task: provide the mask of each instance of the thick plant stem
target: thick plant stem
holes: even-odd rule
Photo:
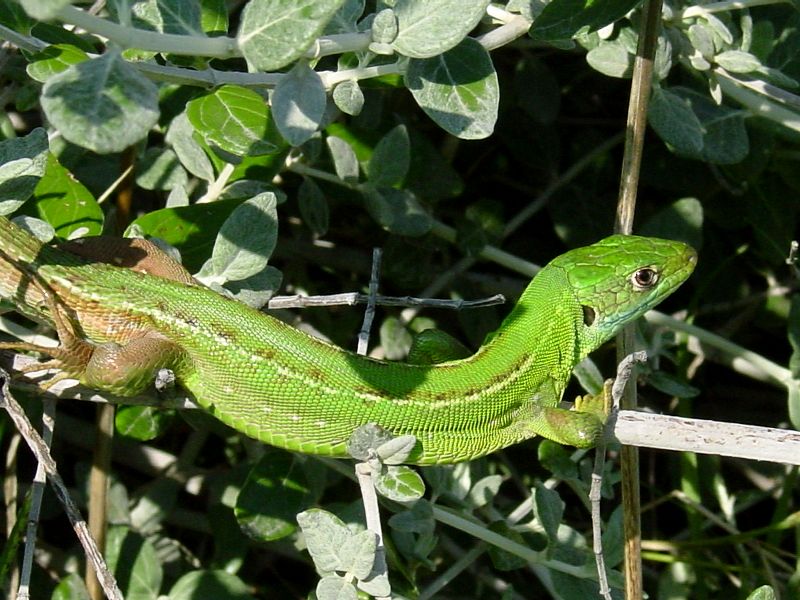
[[[641,16],[641,29],[632,79],[626,131],[626,138],[621,177],[621,183],[615,229],[619,233],[632,233],[633,221],[647,118],[647,108],[651,92],[654,61],[661,15],[662,0],[648,0],[643,4]],[[621,456],[623,517],[625,558],[624,565],[626,600],[640,600],[643,596],[641,557],[641,542],[638,451],[635,447],[623,446]],[[629,325],[618,335],[617,352],[618,362],[633,351],[634,337],[633,330]],[[637,403],[635,386],[628,386],[622,399],[622,409],[634,409]]]

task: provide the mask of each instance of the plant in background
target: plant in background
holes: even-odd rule
[[[455,298],[519,290],[532,265],[610,233],[619,176],[617,152],[637,40],[638,1],[550,2],[466,0],[367,2],[356,0],[112,0],[89,7],[62,0],[0,0],[3,111],[0,115],[0,213],[37,217],[32,226],[62,238],[117,230],[164,239],[202,283],[259,308],[282,286],[294,293],[336,292],[366,285],[369,278],[368,247],[384,246],[382,290],[428,297],[445,287]],[[684,239],[702,251],[696,281],[671,305],[749,349],[711,353],[663,329],[641,329],[654,366],[644,402],[658,411],[692,414],[729,409],[725,420],[800,424],[795,376],[763,357],[796,368],[796,284],[784,262],[797,222],[800,18],[793,4],[746,1],[667,5],[662,13],[644,164],[637,233]],[[173,411],[151,406],[123,406],[115,423],[124,440],[110,490],[107,559],[127,597],[301,597],[315,587],[314,567],[323,575],[319,598],[355,597],[356,588],[383,595],[385,588],[369,587],[376,545],[366,529],[348,464],[301,457],[253,443],[198,411]],[[379,464],[376,477],[394,498],[385,539],[392,590],[405,597],[589,598],[597,592],[586,525],[587,458],[544,440],[467,464],[422,469],[428,492],[423,500],[420,477]],[[648,586],[653,597],[742,597],[766,581],[789,595],[796,593],[796,472],[731,464],[714,459],[654,455],[646,476],[652,512],[644,514]],[[406,355],[414,332],[442,324],[474,348],[500,321],[495,309],[449,315],[383,312],[372,353],[395,359]],[[83,597],[73,568],[79,553],[55,533],[59,521],[45,510],[42,542],[51,554],[40,558],[33,582],[34,597]],[[62,402],[55,431],[69,449],[58,463],[78,491],[85,485],[87,423],[83,408]],[[356,310],[308,310],[292,318],[349,348],[360,319]],[[621,558],[619,511],[606,516],[606,563],[613,569]],[[602,377],[591,365],[580,371],[582,384],[595,390]],[[10,533],[3,564],[12,569],[16,539]],[[132,208],[108,199],[121,192],[137,198]],[[611,498],[618,473],[608,470],[605,493]],[[602,373],[612,374],[614,364],[601,353]]]

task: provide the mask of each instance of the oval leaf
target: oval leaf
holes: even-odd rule
[[[186,113],[190,122],[207,143],[237,156],[269,154],[278,151],[278,146],[275,133],[270,131],[270,112],[266,100],[254,91],[236,85],[224,85],[212,93],[188,102]]]
[[[478,23],[484,14],[489,0],[439,0],[432,2],[421,0],[398,0],[394,6],[398,33],[392,45],[398,53],[414,58],[427,58],[435,56],[456,46]]]
[[[488,53],[477,41],[467,38],[451,50],[435,58],[410,60],[405,83],[421,108],[442,128],[461,139],[481,139],[489,136],[493,131],[497,118],[499,99],[499,87],[496,73]]]
[[[323,117],[327,101],[325,88],[319,75],[304,62],[298,62],[280,81],[277,85],[271,99],[274,118],[279,131],[286,140],[293,146],[298,146],[309,139],[318,128]]]
[[[76,64],[48,79],[43,88],[41,99],[41,104],[49,120],[63,135],[67,140],[101,154],[119,152],[144,138],[157,121],[159,114],[157,90],[156,86],[125,61],[117,51],[109,51],[101,57]]]
[[[328,22],[345,0],[251,0],[244,8],[237,40],[244,57],[254,70],[269,71],[279,69],[300,57],[323,31]]]

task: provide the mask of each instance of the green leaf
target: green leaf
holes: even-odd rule
[[[619,78],[630,78],[633,66],[634,56],[630,54],[623,44],[617,41],[612,41],[608,42],[602,42],[587,53],[586,59],[589,65],[597,71],[606,75]]]
[[[492,134],[496,120],[499,102],[499,88],[497,76],[488,53],[477,41],[467,38],[454,48],[434,58],[411,60],[405,77],[406,85],[419,105],[431,119],[448,132],[462,139],[482,139]]]
[[[655,371],[649,375],[648,382],[658,390],[665,394],[679,398],[692,398],[697,396],[701,393],[699,389],[689,384],[683,379],[661,371]]]
[[[14,0],[3,0],[0,4],[0,22],[11,30],[26,34],[30,33],[31,29],[37,24],[37,20],[32,19],[23,8],[23,7]]]
[[[159,407],[145,406],[119,406],[115,415],[115,426],[117,431],[124,436],[141,441],[148,441],[154,439],[162,434],[172,421],[172,413]]]
[[[174,584],[167,596],[167,600],[196,600],[202,598],[225,600],[252,600],[253,598],[249,591],[248,587],[241,579],[234,575],[221,570],[196,570],[185,574]]]
[[[423,0],[397,0],[393,6],[397,20],[398,33],[392,45],[398,53],[414,58],[429,58],[451,49],[462,41],[465,37],[478,23],[485,13],[490,0],[438,0],[434,2]]]
[[[213,250],[219,228],[232,211],[242,203],[243,199],[235,199],[157,210],[146,214],[134,220],[128,230],[135,226],[140,228],[144,234],[162,239],[179,250],[186,268],[191,272],[199,270]]]
[[[641,0],[552,0],[544,9],[534,21],[529,33],[534,39],[548,41],[569,40],[585,28],[589,31],[595,31],[620,19],[638,5]]]
[[[251,471],[236,500],[235,514],[244,532],[252,538],[264,541],[273,541],[290,535],[296,530],[295,515],[312,504],[315,500],[314,494],[303,470],[296,465],[296,458],[285,452],[269,448]]]
[[[24,137],[0,141],[0,214],[7,215],[17,210],[33,193],[46,171],[49,153],[48,141],[46,132],[40,128],[36,128]]]
[[[207,95],[188,102],[186,113],[193,126],[207,143],[237,156],[270,154],[279,151],[280,142],[270,118],[270,111],[265,99],[250,89],[233,85],[224,85]]]
[[[299,146],[310,138],[319,127],[324,115],[327,100],[325,88],[319,75],[304,62],[300,61],[282,78],[276,86],[271,98],[273,114],[278,129],[284,138],[293,146]]]
[[[493,567],[500,571],[509,571],[524,568],[528,563],[526,560],[516,555],[501,549],[493,545],[488,545],[488,551]],[[514,530],[504,521],[496,521],[489,524],[489,529],[494,532],[501,535],[505,538],[529,547],[529,542],[525,540],[520,532]]]
[[[419,203],[414,195],[406,190],[398,190],[391,188],[377,189],[370,187],[364,187],[363,190],[368,212],[379,224],[392,233],[414,237],[421,236],[428,232],[432,226],[432,219]]]
[[[90,235],[100,235],[103,229],[104,215],[101,208],[89,190],[73,177],[71,173],[59,163],[54,155],[48,155],[45,174],[39,181],[33,193],[33,208],[37,216],[51,224],[61,238],[70,239],[79,233],[83,236]]]
[[[35,54],[26,68],[28,75],[33,79],[41,83],[45,82],[51,77],[66,70],[70,67],[89,59],[89,56],[82,50],[72,45],[66,44],[58,44],[49,46],[40,52]]]
[[[113,526],[108,529],[105,555],[110,569],[114,574],[126,600],[151,600],[158,597],[163,577],[162,567],[152,543],[126,527],[118,526]]]
[[[221,35],[227,33],[228,29],[228,19],[227,8],[225,0],[200,0],[201,10],[201,26],[203,31],[207,34]]]
[[[435,521],[433,515],[433,509],[430,501],[423,499],[413,504],[410,509],[401,511],[391,516],[388,521],[389,526],[393,529],[400,532],[409,533],[425,534],[433,532],[435,528]]]
[[[131,8],[134,15],[151,26],[157,31],[173,34],[204,37],[205,33],[201,25],[201,14],[199,2],[188,2],[184,0],[148,0],[148,1],[134,3]]]
[[[410,160],[410,143],[407,128],[401,124],[396,126],[385,135],[376,145],[368,165],[367,176],[371,183],[378,187],[389,187],[401,184],[408,171]]]
[[[76,573],[72,573],[60,580],[49,600],[91,600],[87,589],[82,577]]]
[[[411,502],[419,499],[424,495],[425,487],[422,479],[416,471],[408,466],[401,465],[399,466],[387,466],[384,471],[377,475],[374,479],[375,488],[378,493],[387,498],[399,502]]]
[[[143,139],[157,122],[159,112],[156,86],[142,75],[122,58],[119,52],[109,51],[98,58],[73,65],[66,70],[49,78],[42,89],[41,104],[47,117],[68,141],[101,154],[119,152]]]
[[[747,600],[776,600],[777,597],[772,587],[768,585],[763,585],[752,592],[747,596]]]
[[[244,8],[240,27],[237,37],[238,44],[251,69],[257,71],[271,71],[279,69],[302,56],[324,29],[328,21],[344,2],[344,0],[251,0]]]
[[[658,134],[661,139],[681,153],[695,154],[702,151],[704,131],[702,125],[692,109],[690,102],[685,98],[665,88],[656,87],[653,93],[648,111],[648,122]]]
[[[229,281],[243,280],[263,270],[276,245],[277,237],[277,222],[276,195],[271,192],[264,192],[238,206],[225,221],[220,229],[211,257],[198,274],[198,278],[207,284],[216,283],[221,285]]]

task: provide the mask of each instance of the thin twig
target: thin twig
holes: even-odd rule
[[[46,474],[43,464],[39,462],[35,473],[31,490],[31,502],[26,531],[25,545],[22,563],[20,583],[17,595],[17,600],[28,600],[31,576],[37,537],[37,532],[40,513],[46,480]],[[49,449],[52,443],[55,423],[55,412],[56,406],[53,398],[43,398],[42,431],[42,439]]]
[[[429,298],[406,296],[385,296],[378,294],[373,296],[357,292],[347,292],[334,294],[309,296],[299,295],[282,296],[271,298],[267,306],[270,309],[303,308],[314,307],[367,304],[372,297],[376,306],[409,307],[421,307],[442,309],[461,310],[473,308],[481,308],[504,303],[506,298],[501,294],[497,294],[484,298],[474,300]]]
[[[123,600],[122,594],[102,555],[98,550],[95,541],[91,536],[77,506],[70,496],[66,486],[58,473],[56,464],[42,438],[30,422],[19,404],[10,393],[7,373],[0,371],[0,406],[5,409],[33,453],[36,459],[43,467],[57,497],[62,504],[79,541],[83,547],[85,555],[94,567],[101,584],[109,600]]]
[[[355,471],[361,492],[365,515],[367,529],[375,533],[377,537],[376,552],[372,571],[379,576],[388,576],[388,567],[386,561],[382,527],[377,496],[372,477],[372,465],[368,462],[356,462]],[[374,248],[371,275],[369,285],[369,294],[362,327],[358,337],[358,345],[357,354],[366,355],[368,348],[369,338],[372,322],[374,318],[376,301],[380,275],[382,253],[379,248]],[[381,597],[376,600],[385,600]]]
[[[642,6],[640,32],[632,77],[620,187],[620,193],[615,222],[615,232],[630,234],[632,230],[647,118],[647,111],[652,85],[653,69],[659,28],[661,20],[661,0],[646,0]],[[620,455],[625,560],[624,561],[625,591],[627,600],[642,600],[641,537],[638,452],[635,447],[623,446]],[[617,358],[618,362],[634,350],[634,328],[629,325],[620,332],[617,339]],[[628,386],[623,397],[623,408],[634,409],[637,403],[635,386]]]
[[[381,264],[381,258],[382,254],[380,249],[376,248],[373,251],[373,256],[372,271],[369,286],[369,293],[363,321],[358,337],[357,354],[366,355],[368,347],[370,332],[375,313],[376,301]]]

